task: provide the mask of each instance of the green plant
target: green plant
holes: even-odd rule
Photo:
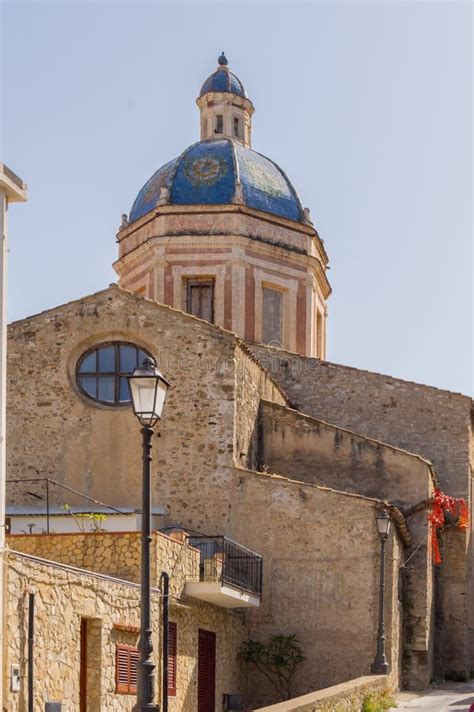
[[[85,533],[87,520],[91,523],[91,530],[97,532],[104,531],[102,524],[107,519],[107,515],[103,513],[92,512],[84,513],[77,513],[73,512],[69,504],[65,504],[61,507],[73,517],[76,524],[80,532]]]
[[[291,698],[291,686],[294,675],[298,666],[306,659],[295,635],[272,635],[267,642],[250,640],[243,642],[237,655],[248,664],[253,664],[267,679],[275,689],[281,700],[287,700]]]
[[[362,703],[361,712],[385,712],[390,709],[397,706],[396,702],[391,693],[387,690],[379,690],[370,692],[365,696]]]

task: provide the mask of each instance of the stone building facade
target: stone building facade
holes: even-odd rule
[[[48,535],[10,537],[9,544],[12,550],[7,557],[7,669],[19,664],[20,685],[18,690],[9,692],[7,710],[21,712],[28,707],[28,594],[35,596],[33,654],[34,678],[34,710],[44,710],[45,702],[59,702],[65,712],[76,712],[83,705],[90,712],[122,712],[133,708],[137,695],[118,691],[117,645],[137,647],[139,626],[140,590],[138,585],[140,552],[138,536],[100,534]],[[199,563],[198,551],[156,533],[153,540],[152,613],[157,692],[161,699],[162,590],[159,576],[162,570],[170,573],[170,620],[176,627],[177,652],[176,663],[176,693],[169,697],[169,712],[196,712],[198,634],[200,629],[215,633],[218,654],[216,658],[216,697],[220,700],[225,693],[245,695],[247,690],[246,670],[236,659],[236,651],[248,634],[245,619],[237,613],[184,597],[187,577],[194,577]]]
[[[38,493],[32,480],[51,478],[69,488],[67,505],[78,507],[77,492],[116,508],[140,509],[140,430],[132,412],[126,377],[144,357],[152,357],[172,384],[153,445],[153,503],[160,511],[162,532],[153,536],[153,576],[169,571],[177,616],[187,620],[181,686],[186,691],[171,711],[216,712],[222,708],[222,694],[235,690],[246,697],[248,709],[277,701],[269,685],[253,670],[244,670],[236,657],[240,643],[248,636],[260,640],[276,634],[296,634],[306,658],[294,677],[295,696],[369,674],[376,650],[380,559],[380,545],[375,519],[381,508],[389,512],[393,525],[387,556],[386,621],[392,684],[425,688],[435,674],[466,677],[471,666],[471,594],[470,533],[453,526],[441,535],[443,566],[434,568],[428,510],[437,487],[471,504],[471,402],[467,397],[326,362],[327,256],[324,245],[287,176],[274,162],[251,149],[251,121],[254,107],[222,55],[217,70],[205,82],[197,102],[201,113],[201,140],[158,170],[139,193],[118,234],[119,257],[115,265],[120,284],[12,324],[9,329],[8,501],[13,513]],[[139,549],[137,532],[79,533],[11,536],[10,547],[18,550],[26,584],[11,584],[12,610],[19,610],[17,590],[34,585],[33,568],[51,566],[50,583],[69,575],[77,602],[89,589],[84,577],[134,592],[138,575]],[[214,704],[197,704],[195,638],[201,624],[210,627],[213,619],[225,644],[223,670],[214,681]],[[248,589],[222,578],[232,556],[208,554],[211,537],[227,541],[263,564],[261,588]],[[59,508],[65,504],[63,491],[52,488],[48,504]],[[162,534],[167,532],[191,544],[178,544]],[[102,614],[110,621],[118,613],[110,608]],[[206,579],[211,562],[219,576]],[[59,608],[71,605],[64,599],[51,604]]]
[[[153,501],[165,510],[165,524],[212,535],[224,534],[263,556],[263,594],[260,609],[248,613],[250,634],[266,635],[283,631],[297,633],[309,655],[299,674],[297,693],[367,673],[375,647],[378,543],[374,515],[384,500],[392,505],[402,538],[392,559],[396,562],[415,539],[419,548],[412,560],[414,576],[407,576],[404,622],[411,636],[399,633],[399,569],[393,573],[397,598],[387,604],[397,611],[389,639],[404,647],[405,676],[414,687],[428,684],[431,673],[432,577],[426,513],[414,516],[408,528],[396,505],[401,500],[409,506],[430,498],[435,476],[429,462],[398,449],[314,419],[291,409],[284,391],[236,336],[214,325],[112,286],[104,291],[12,325],[10,331],[11,393],[17,393],[11,407],[9,465],[12,478],[21,480],[22,473],[49,474],[66,485],[115,506],[125,503],[140,506],[139,429],[129,406],[106,406],[91,399],[78,388],[75,368],[83,353],[96,345],[117,340],[134,343],[155,356],[172,383],[155,450]],[[345,635],[336,633],[342,613],[333,593],[342,587],[342,569],[348,584],[343,599],[351,602],[343,630],[354,629],[353,639],[358,641],[356,651],[349,661]],[[92,544],[71,550],[63,562],[89,568],[96,559]],[[20,397],[16,383],[24,383],[32,349],[39,355],[35,386]],[[312,614],[313,628],[302,615],[302,601],[321,586],[325,582]],[[114,574],[126,578],[137,573],[128,563],[139,548],[123,535],[129,558]],[[19,481],[10,488],[11,501],[21,501],[26,488]],[[18,428],[23,428],[26,411],[31,443],[23,448]],[[262,685],[254,701],[270,702],[269,692]],[[393,674],[398,682],[400,657],[392,655]],[[47,547],[47,537],[29,537],[36,547]],[[331,621],[335,629],[330,637],[319,634]],[[329,531],[335,535],[334,549],[329,550]],[[321,657],[334,662],[321,668]],[[43,549],[34,549],[40,556],[51,556]],[[416,620],[409,618],[416,601]],[[331,652],[323,647],[330,640]]]

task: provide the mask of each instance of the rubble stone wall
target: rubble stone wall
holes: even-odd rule
[[[115,647],[118,642],[136,646],[138,641],[140,596],[139,585],[48,562],[41,559],[10,551],[7,555],[7,605],[6,671],[13,664],[20,664],[21,685],[20,692],[8,692],[8,709],[12,712],[23,712],[27,707],[27,657],[28,593],[35,593],[34,685],[34,709],[43,710],[45,701],[62,702],[64,712],[78,712],[79,702],[81,619],[87,619],[89,660],[87,701],[90,712],[131,712],[137,696],[116,693]],[[217,643],[216,670],[216,700],[226,693],[246,695],[246,671],[236,659],[236,652],[247,635],[244,619],[234,612],[195,601],[182,602],[172,596],[170,608],[170,620],[177,623],[177,696],[170,697],[169,712],[197,712],[197,657],[199,628],[215,632]],[[152,613],[157,701],[161,694],[161,596],[155,588],[152,594]]]
[[[141,550],[141,532],[108,533],[104,532],[77,533],[71,534],[45,534],[11,535],[7,537],[7,542],[11,549],[56,562],[138,583],[140,582]],[[170,588],[172,595],[183,598],[186,580],[195,580],[199,574],[199,555],[198,551],[159,532],[153,532],[151,546],[151,579],[154,585],[159,586],[159,579],[162,571],[166,571],[170,576]]]
[[[263,555],[263,587],[261,609],[248,610],[252,637],[262,640],[273,634],[295,634],[307,659],[296,675],[293,695],[300,695],[359,676],[368,674],[375,655],[378,613],[380,546],[375,520],[378,503],[356,495],[346,494],[268,474],[236,469],[232,504],[234,516],[228,535]],[[387,586],[386,609],[388,656],[392,664],[394,686],[400,679],[401,637],[401,606],[398,599],[399,583],[399,566],[403,551],[395,531],[387,552]],[[275,699],[262,676],[252,670],[248,681],[254,706],[273,703]],[[253,517],[244,516],[251,502]]]
[[[438,675],[452,674],[461,678],[468,675],[474,667],[474,570],[471,563],[474,515],[471,491],[471,474],[474,461],[473,450],[472,401],[467,396],[383,375],[299,355],[258,345],[250,345],[252,352],[282,387],[294,408],[313,417],[395,446],[426,458],[433,464],[441,490],[452,496],[464,498],[471,509],[471,530],[456,538],[459,556],[464,559],[463,574],[451,556],[447,556],[438,577],[441,588],[437,596],[437,636],[435,668]],[[458,652],[454,657],[450,654],[451,646],[444,646],[445,630],[443,622],[450,621],[450,634]]]

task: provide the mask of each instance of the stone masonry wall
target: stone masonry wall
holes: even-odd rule
[[[380,544],[375,522],[377,502],[276,476],[236,469],[231,495],[233,517],[226,534],[263,555],[263,591],[261,608],[249,612],[252,638],[263,639],[276,633],[296,634],[307,659],[297,674],[293,694],[299,695],[369,673],[375,653],[378,609],[379,563]],[[398,602],[398,568],[401,552],[395,532],[387,553],[388,578],[386,603],[388,655],[392,663],[394,684],[398,683],[400,672],[400,608]],[[255,706],[276,702],[265,682],[258,673],[252,672],[249,682],[252,700]],[[246,516],[251,505],[252,516]]]
[[[251,469],[256,468],[258,461],[258,424],[260,403],[262,398],[283,405],[287,404],[286,398],[273,381],[271,381],[261,367],[240,349],[237,353],[236,365],[235,406],[235,463]]]
[[[407,508],[429,499],[433,491],[433,474],[430,464],[421,458],[323,422],[276,404],[262,401],[260,415],[259,451],[264,469],[295,479],[386,500],[395,505]],[[410,558],[410,564],[404,570],[404,624],[403,669],[405,686],[417,688],[429,685],[433,669],[431,636],[433,624],[433,580],[428,520],[424,511],[410,518],[410,530],[414,543],[405,558]]]
[[[441,488],[451,496],[462,497],[469,503],[471,514],[471,530],[468,535],[458,539],[459,554],[466,559],[470,550],[474,515],[471,497],[471,477],[470,450],[472,443],[471,399],[463,395],[370,372],[301,356],[261,346],[250,345],[252,352],[282,387],[294,408],[314,417],[420,455],[432,462]],[[436,669],[439,675],[454,673],[459,676],[466,676],[474,665],[474,570],[466,561],[464,582],[461,586],[458,566],[451,576],[449,562],[443,563],[443,574],[438,578],[443,589],[437,597],[439,606],[437,621],[450,620],[453,624],[450,629],[450,636],[457,650],[466,651],[463,661],[458,654],[455,659],[457,668],[453,671],[453,660],[440,640],[444,638],[443,630],[438,626]]]
[[[34,712],[44,711],[45,701],[62,702],[64,712],[76,712],[79,708],[80,634],[82,617],[100,624],[101,632],[101,649],[95,652],[96,661],[100,661],[101,673],[101,686],[89,686],[88,702],[92,712],[114,712],[132,710],[134,700],[133,696],[117,694],[115,690],[115,644],[120,641],[136,645],[137,636],[124,635],[114,628],[114,623],[136,628],[139,624],[139,587],[112,579],[102,579],[90,574],[64,569],[10,552],[8,559],[7,600],[7,671],[13,663],[20,664],[21,686],[19,693],[9,692],[8,709],[12,712],[23,712],[27,707],[27,661],[28,593],[35,593],[34,687]],[[158,637],[160,613],[159,596],[153,595],[152,605],[155,643]],[[156,646],[154,659],[158,663],[158,646]]]
[[[469,456],[471,425],[471,399],[463,395],[382,375],[260,346],[250,345],[250,349],[284,390],[294,408],[314,417],[417,454],[432,462],[443,488],[451,495],[469,498]]]
[[[354,495],[348,495],[279,477],[256,473],[236,468],[227,493],[231,504],[231,515],[222,532],[263,555],[263,595],[261,608],[247,613],[252,636],[263,638],[273,633],[296,633],[308,659],[298,676],[294,694],[301,694],[368,673],[375,654],[378,607],[379,543],[375,522],[377,502]],[[138,533],[124,534],[122,545],[118,534],[18,535],[9,537],[9,546],[65,562],[92,560],[96,571],[107,573],[118,572],[137,578],[139,560]],[[389,657],[392,663],[394,685],[398,684],[400,673],[400,655],[401,613],[398,598],[398,569],[402,553],[395,532],[388,551],[387,566],[388,570],[386,612]],[[196,551],[156,532],[152,546],[162,552],[156,575],[164,568],[171,574],[171,589],[177,597],[176,615],[184,614],[190,608],[196,613],[192,600],[181,596],[184,564],[191,559],[190,576],[195,575]],[[276,701],[259,675],[251,674],[248,690],[254,705]],[[179,633],[185,650],[193,647],[193,634]],[[225,621],[226,612],[209,606],[216,621]],[[236,646],[227,653],[235,660]],[[219,645],[227,646],[225,634]],[[186,526],[184,509],[182,523]]]
[[[48,476],[110,505],[141,506],[141,442],[140,427],[129,406],[111,407],[92,401],[79,391],[75,375],[77,361],[84,352],[96,345],[114,340],[131,342],[149,351],[156,359],[161,371],[172,381],[159,430],[160,438],[154,438],[152,471],[153,503],[157,506],[177,502],[186,509],[187,526],[216,534],[215,520],[229,511],[226,483],[231,476],[236,439],[245,451],[254,424],[241,411],[243,381],[252,395],[251,410],[255,413],[259,389],[266,398],[274,397],[284,403],[284,397],[268,376],[241,348],[235,336],[203,321],[113,287],[103,291],[9,326],[8,439],[8,480]],[[25,503],[26,489],[44,495],[42,484],[8,484],[7,503]],[[63,506],[66,495],[68,504],[85,503],[73,495],[51,487],[51,502]],[[198,489],[208,504],[203,510],[195,496]],[[34,387],[26,386],[29,381],[34,362]],[[241,428],[242,434],[234,437],[235,426]]]
[[[7,671],[12,663],[20,663],[21,689],[19,693],[9,692],[8,704],[10,712],[21,712],[26,709],[27,687],[27,592],[35,592],[35,712],[42,712],[45,701],[61,701],[65,712],[77,712],[79,704],[80,639],[81,619],[86,618],[88,622],[89,643],[88,651],[94,662],[88,669],[89,679],[88,708],[93,712],[124,712],[132,709],[136,699],[134,695],[117,694],[115,690],[115,643],[137,644],[138,638],[140,590],[138,585],[51,563],[10,551],[8,558],[7,603]],[[216,699],[222,699],[223,693],[246,694],[246,672],[236,658],[236,652],[247,635],[244,621],[238,614],[210,605],[189,601],[184,605],[173,597],[170,604],[170,620],[177,623],[177,696],[169,699],[169,712],[197,712],[197,664],[198,632],[200,628],[216,632],[217,641],[216,672]],[[152,595],[152,614],[156,668],[157,700],[161,695],[161,599],[157,590]]]
[[[431,496],[434,475],[428,462],[401,450],[305,415],[274,403],[262,401],[260,411],[259,455],[262,467],[278,474],[283,474],[292,478],[381,499],[387,499],[393,504],[407,507],[418,504]]]
[[[141,553],[140,532],[116,533],[96,532],[63,534],[11,535],[7,537],[7,542],[11,549],[52,561],[139,583],[140,579]],[[199,574],[199,555],[198,551],[159,532],[153,532],[151,546],[151,571],[152,585],[159,586],[159,579],[162,571],[167,571],[170,576],[170,593],[178,598],[183,598],[186,580],[195,580]]]
[[[161,439],[154,439],[153,461],[154,504],[169,500],[169,494],[179,487],[192,505],[190,472],[204,486],[217,486],[217,474],[232,463],[234,405],[233,400],[234,378],[232,366],[236,339],[209,324],[112,287],[104,291],[12,325],[9,329],[9,419],[8,478],[18,478],[50,476],[82,492],[112,505],[126,504],[138,506],[141,498],[141,438],[139,425],[130,408],[102,406],[81,394],[76,383],[75,371],[78,358],[93,345],[115,340],[132,342],[151,352],[163,372],[173,383],[165,407],[165,417],[160,425]],[[24,385],[33,362],[35,381],[33,389]],[[24,490],[17,486],[16,491],[21,502],[24,498]],[[9,501],[14,500],[15,489],[9,485]],[[54,494],[63,505],[64,493]],[[68,504],[74,504],[74,495],[69,495]]]
[[[367,697],[376,697],[389,691],[390,679],[384,675],[371,675],[353,680],[313,693],[298,698],[259,709],[258,712],[360,712]]]

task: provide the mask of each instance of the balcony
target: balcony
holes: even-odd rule
[[[187,536],[187,543],[200,552],[199,579],[186,581],[186,595],[220,606],[230,608],[256,607],[260,605],[262,586],[262,557],[246,548],[223,536],[208,537],[204,536]]]

